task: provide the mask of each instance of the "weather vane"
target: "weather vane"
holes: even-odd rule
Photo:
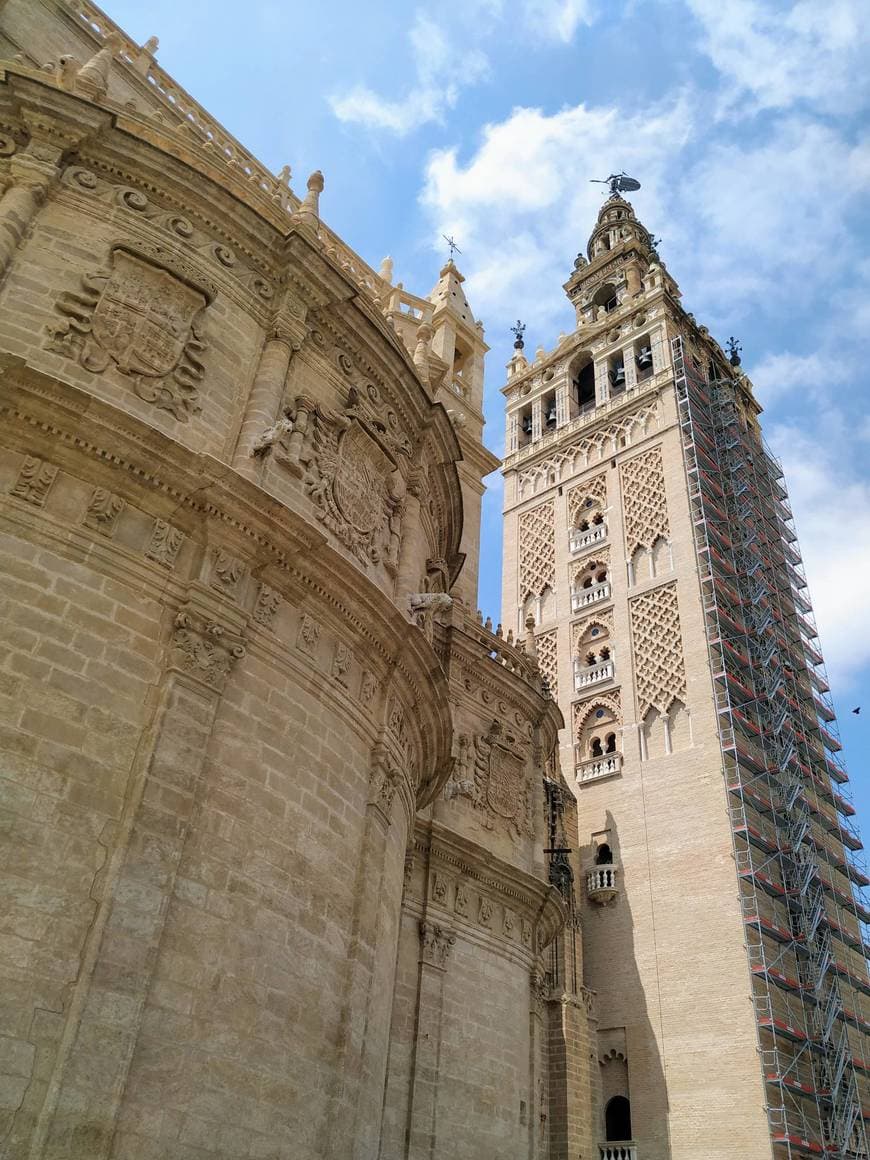
[[[740,354],[742,347],[738,341],[734,336],[730,336],[726,345],[730,364],[735,367],[740,366],[741,361]]]
[[[611,196],[617,196],[621,193],[635,191],[641,188],[640,182],[629,176],[624,171],[619,174],[612,174],[606,179],[589,179],[594,183],[609,184],[610,188]]]
[[[454,253],[462,253],[461,249],[458,246],[452,236],[442,235],[442,236],[448,245],[450,253],[450,259],[452,262]]]
[[[527,326],[518,319],[515,326],[509,328],[515,337],[514,348],[518,350],[522,350],[524,346],[524,340],[523,335]]]

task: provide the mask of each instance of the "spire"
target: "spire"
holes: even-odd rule
[[[462,286],[465,280],[451,257],[441,269],[438,282],[430,294],[429,299],[434,305],[436,315],[443,310],[451,312],[461,321],[473,328],[476,324]]]

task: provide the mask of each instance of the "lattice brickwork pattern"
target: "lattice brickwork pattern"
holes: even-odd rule
[[[519,515],[520,600],[525,600],[528,595],[539,596],[546,587],[555,588],[555,502],[551,500]]]
[[[596,709],[602,708],[610,712],[616,722],[621,724],[622,720],[621,705],[619,690],[616,690],[581,702],[575,703],[572,708],[572,721],[573,735],[575,739],[579,738],[582,729]]]
[[[549,683],[551,694],[555,700],[558,696],[558,664],[557,641],[557,630],[554,629],[535,637],[535,641],[538,655],[538,662],[541,672]]]
[[[657,446],[623,463],[620,467],[627,555],[631,558],[638,546],[651,549],[654,542],[659,536],[669,539],[669,528],[661,447]]]
[[[650,590],[629,602],[631,628],[635,666],[635,679],[639,716],[641,720],[652,705],[665,715],[676,698],[686,704],[686,682],[676,585],[672,583]]]
[[[567,495],[568,515],[569,523],[573,528],[584,511],[594,515],[596,511],[603,511],[606,507],[606,476],[602,473],[583,484],[570,490]]]
[[[532,494],[544,487],[575,474],[630,445],[637,439],[647,435],[658,426],[659,413],[656,399],[617,421],[599,429],[592,435],[582,438],[518,473],[518,485],[520,498]]]
[[[599,625],[602,631],[594,640],[596,644],[605,642],[613,637],[613,616],[612,611],[606,610],[589,615],[584,619],[571,625],[571,637],[572,655],[577,649],[579,643],[588,629],[595,625]],[[591,645],[594,641],[585,642]]]

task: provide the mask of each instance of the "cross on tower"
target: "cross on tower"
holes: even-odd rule
[[[448,245],[450,253],[450,259],[452,262],[453,258],[454,252],[458,253],[462,252],[452,236],[442,235],[442,236]]]

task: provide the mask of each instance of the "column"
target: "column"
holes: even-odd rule
[[[532,441],[540,440],[542,433],[542,397],[539,396],[532,401]]]
[[[285,303],[272,325],[262,350],[240,429],[232,464],[234,470],[257,482],[261,473],[262,459],[252,454],[256,441],[277,421],[284,396],[292,357],[300,349],[305,337],[305,323],[288,312]]]
[[[420,945],[417,1026],[413,1068],[413,1083],[410,1100],[408,1160],[431,1160],[437,1137],[437,1092],[439,1078],[444,979],[450,951],[455,942],[455,934],[445,926],[429,919],[420,922]]]
[[[633,389],[637,386],[637,372],[635,360],[634,345],[632,344],[622,349],[623,362],[625,375],[625,390],[629,391]]]
[[[407,595],[419,591],[426,557],[426,541],[421,519],[420,498],[424,485],[423,479],[418,471],[414,471],[408,481],[404,504],[404,511],[402,525],[402,540],[399,559],[399,567],[396,585],[396,596],[400,600]]]
[[[156,692],[150,728],[145,732],[131,791],[108,864],[104,890],[82,957],[83,967],[71,999],[66,1027],[33,1138],[31,1157],[80,1157],[83,1146],[90,1160],[104,1160],[111,1152],[117,1118],[136,1041],[141,1012],[147,998],[185,840],[194,812],[198,785],[217,709],[229,674],[246,651],[239,630],[245,619],[202,584],[194,583],[176,615],[162,685]]]
[[[355,1160],[368,1160],[377,1154],[380,1138],[399,933],[405,857],[408,833],[415,810],[414,792],[411,782],[382,740],[374,748],[363,848],[358,864],[352,937],[348,953],[347,984],[344,993],[335,1087],[332,1093],[328,1155]]]
[[[12,157],[10,164],[11,182],[0,200],[0,277],[4,274],[50,187],[59,175],[62,150],[34,139],[21,154]]]
[[[608,376],[607,359],[603,357],[596,360],[595,365],[596,405],[601,406],[609,397],[609,383]]]
[[[558,387],[556,394],[557,419],[556,417],[557,428],[568,422],[570,416],[569,397],[569,388],[567,383]]]

